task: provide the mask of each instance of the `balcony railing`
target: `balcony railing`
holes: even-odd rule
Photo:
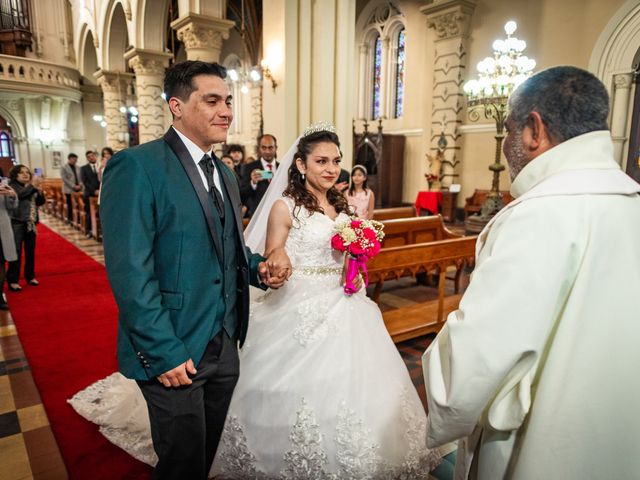
[[[79,86],[79,72],[72,68],[66,67],[35,59],[0,55],[0,90],[45,92],[57,90],[64,91],[77,90],[73,93],[73,97],[80,95]]]

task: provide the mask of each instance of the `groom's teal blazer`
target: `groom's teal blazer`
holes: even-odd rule
[[[152,379],[191,358],[197,366],[214,332],[214,324],[220,323],[224,315],[222,267],[222,233],[213,215],[217,215],[194,163],[175,131],[171,127],[164,138],[121,151],[110,159],[104,173],[100,202],[100,214],[103,230],[105,261],[108,276],[119,310],[119,323],[117,352],[120,371],[127,377],[142,380]],[[237,330],[241,346],[246,334],[249,303],[249,283],[258,286],[257,264],[264,258],[251,253],[243,243],[240,197],[237,180],[226,166],[220,169],[236,218],[226,218],[236,224],[238,240]]]

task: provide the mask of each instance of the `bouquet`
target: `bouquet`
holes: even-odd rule
[[[347,295],[351,295],[357,291],[354,282],[361,270],[364,277],[365,286],[368,286],[368,277],[366,267],[366,261],[379,253],[381,246],[381,241],[384,237],[383,224],[379,222],[371,220],[352,219],[348,221],[338,224],[335,228],[337,233],[333,235],[331,242],[332,248],[341,252],[345,252],[348,256],[345,275],[345,281],[344,290]]]

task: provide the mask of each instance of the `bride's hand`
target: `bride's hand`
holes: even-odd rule
[[[346,273],[348,268],[349,256],[345,254],[343,264],[343,269],[341,277],[341,284],[344,288],[346,285]],[[362,275],[358,273],[358,276],[354,279],[353,284],[358,292],[361,290],[364,284]]]
[[[278,288],[282,286],[287,279],[291,276],[292,268],[290,260],[283,247],[271,250],[268,255],[265,263],[266,267],[263,271],[265,279],[263,279],[263,282],[272,288]]]

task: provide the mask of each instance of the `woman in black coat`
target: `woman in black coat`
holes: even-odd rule
[[[11,216],[11,222],[14,234],[16,246],[17,260],[9,263],[7,274],[7,281],[10,290],[15,291],[21,290],[19,282],[22,249],[24,244],[25,261],[24,274],[27,283],[34,286],[38,285],[35,275],[36,226],[39,222],[38,207],[45,203],[45,198],[39,187],[40,182],[38,178],[34,179],[28,167],[24,165],[16,165],[9,172],[9,185],[16,193],[18,197],[18,205]]]

